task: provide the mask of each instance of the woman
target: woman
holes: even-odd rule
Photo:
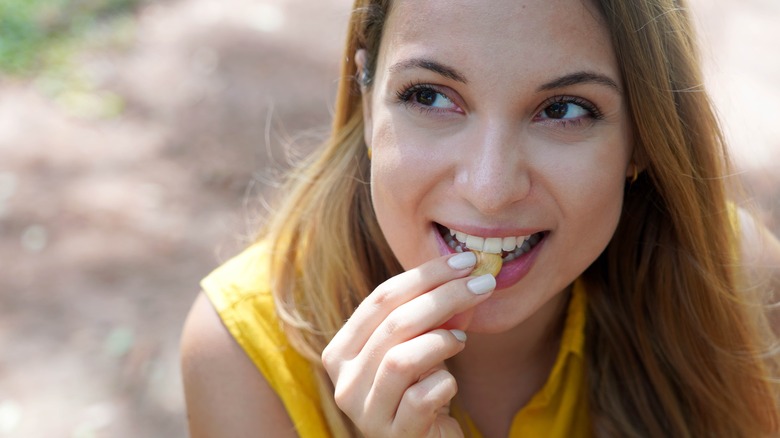
[[[680,0],[601,0],[457,2],[357,0],[354,8],[343,65],[341,81],[332,138],[291,176],[281,204],[260,235],[260,242],[207,277],[187,323],[182,346],[185,386],[192,436],[574,436],[763,436],[780,432],[771,335],[754,287],[748,294],[736,245],[736,215],[726,198],[727,156],[700,77],[689,20]],[[500,272],[469,276],[484,253],[501,253]],[[751,233],[751,253],[773,238]]]

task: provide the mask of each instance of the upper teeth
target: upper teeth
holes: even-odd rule
[[[459,242],[464,243],[466,247],[472,250],[498,254],[504,251],[510,252],[523,245],[531,236],[529,235],[525,236],[495,237],[486,238],[477,236],[470,235],[450,228],[451,235],[455,237]]]

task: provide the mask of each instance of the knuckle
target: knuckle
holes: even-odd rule
[[[389,350],[384,357],[382,365],[386,374],[408,374],[410,370],[414,366],[414,362],[408,354],[406,354],[398,348],[394,347]]]
[[[456,379],[450,374],[448,372],[446,378],[443,380],[442,385],[444,401],[446,402],[456,395],[458,391],[458,385]]]
[[[386,334],[391,335],[403,331],[407,325],[407,321],[399,316],[398,316],[396,312],[392,312],[385,320],[382,324],[382,328]]]
[[[419,384],[409,388],[405,396],[413,409],[425,412],[436,410],[450,401],[457,393],[458,388],[457,383],[454,377],[443,369],[428,377],[435,380],[434,387],[424,384]]]
[[[327,345],[323,350],[321,355],[321,359],[322,363],[326,370],[330,370],[334,368],[337,362],[337,358],[335,353],[330,345]]]
[[[356,383],[350,379],[343,378],[335,382],[333,396],[335,402],[339,409],[340,409],[349,415],[356,398]]]
[[[393,293],[394,287],[392,286],[393,282],[391,278],[378,286],[370,295],[372,301],[375,306],[381,306],[387,302],[391,300]]]
[[[334,400],[337,406],[343,411],[347,411],[349,396],[349,392],[345,389],[345,385],[341,385],[337,384],[334,389]]]
[[[405,397],[410,406],[412,411],[417,412],[426,412],[437,409],[438,407],[432,397],[423,390],[418,387],[412,387],[407,392]]]

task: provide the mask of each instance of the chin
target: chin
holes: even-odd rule
[[[570,280],[541,278],[533,273],[522,281],[512,287],[501,290],[496,290],[490,298],[476,307],[470,316],[467,330],[474,333],[491,334],[498,334],[510,331],[527,323],[532,320],[559,320],[554,315],[565,311],[569,293],[569,286],[576,279],[576,275]]]

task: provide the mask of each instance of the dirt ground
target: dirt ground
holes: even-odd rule
[[[286,159],[282,146],[294,142],[304,151],[327,132],[330,107],[338,79],[337,63],[350,0],[281,0],[262,2],[247,0],[173,0],[148,6],[138,13],[130,45],[81,51],[73,74],[92,86],[80,89],[55,91],[50,79],[16,80],[0,77],[0,437],[171,437],[187,435],[178,364],[178,336],[188,308],[199,289],[198,280],[248,241],[263,210],[262,196],[272,193],[271,178]],[[708,81],[725,122],[743,178],[748,182],[762,218],[777,233],[780,229],[780,104],[780,59],[767,53],[778,53],[780,6],[773,0],[719,1],[697,0],[693,4],[709,48],[705,52]]]

